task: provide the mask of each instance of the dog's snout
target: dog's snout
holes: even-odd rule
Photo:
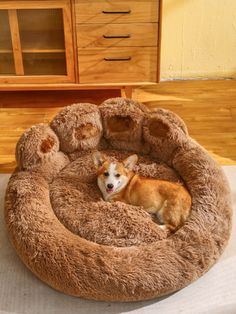
[[[111,189],[115,186],[112,184],[107,184],[107,186],[110,190]]]

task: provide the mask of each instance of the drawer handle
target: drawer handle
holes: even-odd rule
[[[130,61],[131,59],[131,57],[117,58],[106,58],[105,56],[104,60],[107,61]]]
[[[102,36],[106,39],[121,38],[129,38],[132,36],[129,34],[125,35],[116,35],[118,36],[112,35],[104,35]]]
[[[131,10],[123,11],[109,11],[103,10],[102,13],[105,14],[130,14],[131,12]]]

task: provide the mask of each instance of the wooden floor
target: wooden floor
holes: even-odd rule
[[[190,135],[208,150],[222,157],[230,159],[235,163],[236,159],[236,80],[212,81],[200,80],[202,81],[179,81],[165,82],[153,87],[149,87],[142,90],[138,90],[134,93],[134,97],[149,107],[150,109],[158,107],[169,109],[173,111],[183,118],[188,127]]]
[[[190,135],[202,145],[222,164],[236,164],[236,81],[228,80],[223,81],[183,81],[163,82],[159,84],[147,87],[136,89],[133,94],[133,98],[142,102],[152,110],[157,107],[167,108],[179,114],[185,121],[188,127]],[[96,99],[89,99],[91,91],[87,91],[83,97],[78,96],[77,92],[36,92],[12,93],[0,92],[0,172],[11,172],[15,166],[14,155],[15,145],[19,137],[24,131],[27,128],[34,124],[43,122],[48,123],[60,108],[65,105],[75,102],[82,102],[92,101],[97,104],[101,102],[104,98],[117,96],[118,91],[109,92],[101,94],[98,93]]]

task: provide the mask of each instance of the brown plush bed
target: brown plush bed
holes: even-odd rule
[[[209,270],[222,253],[229,238],[231,227],[231,200],[227,182],[221,170],[204,149],[189,137],[185,123],[172,112],[162,109],[150,112],[140,103],[122,98],[115,98],[106,101],[98,107],[92,104],[76,104],[67,107],[57,114],[49,125],[43,124],[36,125],[25,131],[18,143],[16,149],[17,168],[10,179],[6,193],[5,218],[9,236],[18,254],[27,267],[38,277],[52,287],[67,294],[98,300],[127,301],[143,300],[153,298],[173,292],[186,286]],[[184,182],[191,194],[192,198],[192,212],[185,224],[173,234],[168,234],[160,228],[150,215],[141,208],[119,202],[111,203],[103,201],[96,183],[96,170],[93,164],[91,154],[95,150],[100,150],[112,158],[120,160],[129,155],[131,151],[139,154],[139,162],[134,171],[146,176]]]

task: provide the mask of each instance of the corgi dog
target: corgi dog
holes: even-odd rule
[[[177,230],[186,220],[190,213],[191,207],[191,197],[188,191],[181,184],[167,181],[144,177],[134,173],[133,169],[138,160],[138,156],[135,154],[130,156],[121,162],[115,162],[111,161],[99,152],[95,152],[93,155],[93,160],[97,170],[97,183],[105,201],[120,201],[129,204],[143,207],[149,214],[155,214],[162,228],[171,231]]]

